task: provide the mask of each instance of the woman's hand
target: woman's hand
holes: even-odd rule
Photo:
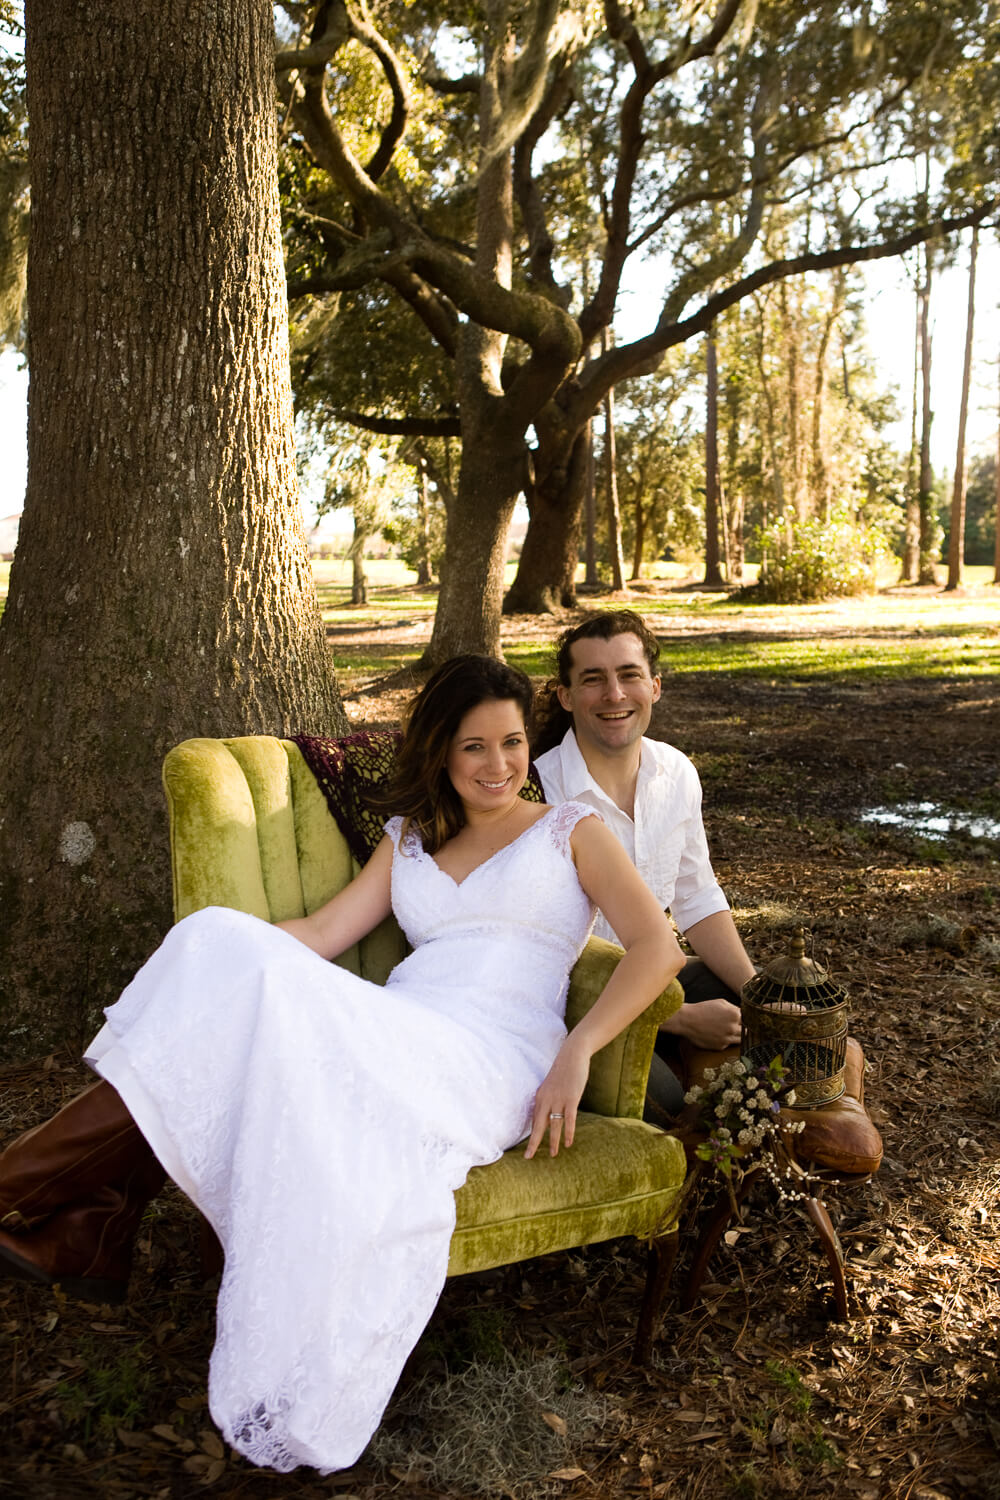
[[[589,1076],[590,1052],[572,1033],[566,1038],[548,1074],[540,1086],[535,1098],[532,1127],[525,1153],[525,1158],[532,1159],[548,1130],[550,1156],[557,1156],[561,1143],[571,1147],[574,1138],[578,1105]]]

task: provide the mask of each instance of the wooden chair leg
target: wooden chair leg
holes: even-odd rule
[[[696,1246],[694,1256],[679,1302],[679,1310],[688,1312],[695,1304],[712,1257],[723,1234],[733,1218],[733,1208],[728,1195],[723,1195],[709,1216]],[[738,1203],[742,1203],[760,1174],[762,1169],[755,1169],[744,1178],[737,1196]]]
[[[640,1311],[633,1353],[633,1362],[639,1365],[646,1365],[650,1359],[654,1334],[665,1294],[671,1278],[678,1253],[679,1234],[676,1229],[673,1233],[657,1237],[650,1241],[647,1262],[647,1279]]]
[[[833,1281],[835,1299],[839,1321],[849,1321],[849,1316],[844,1257],[841,1245],[823,1200],[816,1197],[807,1197],[804,1203],[804,1207],[815,1228],[825,1253]]]

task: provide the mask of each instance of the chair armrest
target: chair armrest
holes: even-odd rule
[[[581,1103],[583,1109],[602,1115],[641,1119],[654,1044],[659,1025],[679,1008],[683,1001],[683,992],[675,979],[630,1025],[592,1058],[589,1079]],[[599,997],[623,954],[620,946],[591,937],[571,973],[566,1010],[566,1024],[570,1030],[589,1010]]]

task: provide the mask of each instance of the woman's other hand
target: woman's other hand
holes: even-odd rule
[[[570,1147],[574,1139],[578,1106],[589,1075],[590,1052],[571,1034],[563,1043],[552,1067],[540,1086],[535,1098],[531,1131],[525,1153],[525,1158],[532,1159],[548,1132],[550,1156],[557,1156],[561,1144]]]

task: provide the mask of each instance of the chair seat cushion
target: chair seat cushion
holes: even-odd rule
[[[680,1141],[639,1120],[606,1117],[580,1112],[574,1144],[551,1159],[544,1144],[536,1158],[525,1160],[523,1143],[509,1149],[497,1162],[473,1169],[456,1195],[457,1223],[451,1246],[448,1275],[464,1274],[619,1236],[674,1232],[679,1194],[686,1174],[685,1153]]]

